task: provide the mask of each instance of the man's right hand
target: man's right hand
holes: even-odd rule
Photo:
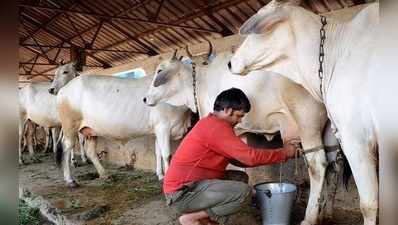
[[[296,140],[289,140],[291,141],[286,141],[286,143],[284,145],[284,150],[285,148],[287,158],[292,158],[296,157],[296,152],[298,157],[299,152],[298,152],[300,148],[300,141]]]

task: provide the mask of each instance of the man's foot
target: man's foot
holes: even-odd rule
[[[196,212],[184,214],[183,215],[179,217],[179,221],[181,224],[182,225],[208,225],[206,224],[202,224],[201,221],[203,219],[209,218],[209,217],[206,211],[198,211],[200,212]]]
[[[187,214],[183,214],[183,215],[179,217],[179,221],[181,224],[182,225],[204,225],[198,220],[194,220]]]
[[[216,222],[211,220],[210,218],[204,218],[206,219],[201,219],[200,221],[202,225],[218,225],[220,224]]]

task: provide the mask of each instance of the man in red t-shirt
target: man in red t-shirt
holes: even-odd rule
[[[223,179],[227,165],[231,163],[246,167],[251,167],[281,162],[294,157],[297,150],[297,144],[287,143],[284,148],[274,150],[253,148],[242,142],[240,138],[235,135],[233,128],[250,109],[250,103],[246,95],[240,89],[232,88],[220,93],[215,100],[213,112],[198,122],[182,141],[171,161],[170,166],[166,173],[163,183],[163,189],[168,205],[174,207],[181,215],[178,219],[182,225],[223,224],[227,221],[229,215],[237,212],[243,205],[248,203],[251,198],[252,189],[247,183]]]

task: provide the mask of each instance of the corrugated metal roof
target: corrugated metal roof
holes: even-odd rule
[[[36,74],[53,74],[59,60],[69,61],[70,57],[69,47],[73,45],[80,47],[88,47],[94,50],[87,50],[87,64],[89,70],[108,65],[114,66],[133,61],[141,60],[153,55],[164,53],[176,48],[180,48],[188,44],[200,43],[209,39],[222,37],[237,33],[240,25],[270,0],[194,0],[190,1],[182,0],[115,0],[111,1],[99,0],[62,0],[58,1],[48,0],[20,0],[20,20],[19,37],[20,47],[19,54],[21,78],[32,78]],[[366,0],[305,0],[301,5],[317,13],[322,13],[364,3]],[[34,45],[41,45],[41,48]]]

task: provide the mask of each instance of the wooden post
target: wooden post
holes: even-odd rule
[[[77,61],[76,68],[76,70],[82,72],[83,70],[83,65],[86,65],[86,53],[84,49],[79,47],[72,46],[70,49],[70,58],[71,62]]]

